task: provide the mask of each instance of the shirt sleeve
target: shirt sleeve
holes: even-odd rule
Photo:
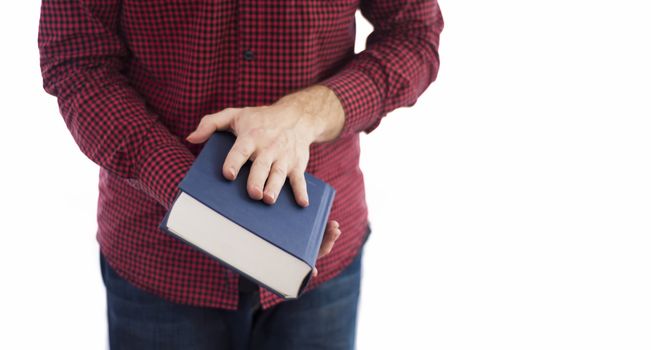
[[[194,155],[181,143],[180,139],[171,133],[146,106],[144,99],[130,86],[126,77],[121,73],[128,50],[118,36],[117,26],[121,0],[46,0],[42,2],[38,36],[38,44],[44,91],[57,97],[60,112],[77,145],[86,156],[112,174],[127,179],[130,184],[144,191],[164,207],[169,208],[178,190],[178,184],[194,161]]]
[[[385,115],[396,108],[414,105],[417,99],[436,78],[439,67],[439,38],[444,24],[437,0],[361,0],[360,9],[361,13],[373,26],[373,32],[367,37],[365,50],[355,55],[339,72],[319,83],[332,89],[342,104],[345,114],[345,122],[339,137],[345,137],[362,131],[369,133],[375,129]]]

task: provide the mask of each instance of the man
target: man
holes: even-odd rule
[[[443,23],[437,0],[313,0],[294,2],[283,1],[161,0],[43,0],[38,42],[45,91],[57,97],[62,116],[82,152],[100,166],[97,221],[102,273],[107,290],[109,341],[112,349],[350,349],[354,346],[362,248],[369,231],[362,173],[359,168],[359,132],[370,133],[387,113],[401,106],[411,106],[439,73],[438,45]],[[338,191],[317,263],[317,273],[300,299],[285,302],[267,290],[253,285],[236,273],[160,231],[157,226],[179,190],[177,186],[208,137],[217,130],[229,130],[238,136],[221,170],[226,178],[234,179],[247,159],[254,161],[247,184],[250,197],[272,205],[283,182],[289,180],[298,205],[309,205],[304,175],[305,170],[330,183]],[[363,52],[354,54],[355,13],[358,8],[374,27]]]

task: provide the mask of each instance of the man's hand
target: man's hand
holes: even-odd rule
[[[247,183],[247,191],[251,198],[273,204],[276,200],[282,186],[288,177],[296,202],[305,208],[309,203],[304,174],[309,158],[309,148],[312,143],[326,142],[336,139],[344,126],[344,110],[335,93],[326,86],[316,85],[285,96],[272,105],[240,108],[227,108],[217,113],[204,116],[196,129],[186,139],[192,143],[203,143],[217,130],[229,130],[237,137],[223,164],[222,172],[227,179],[234,180],[241,168],[249,159],[253,160]],[[337,221],[329,221],[319,253],[319,258],[329,253],[335,241],[341,233]]]
[[[328,222],[320,248],[317,259],[329,254],[334,245],[335,241],[338,239],[341,234],[339,227],[339,223],[333,220]],[[315,266],[312,272],[314,277],[316,277],[318,273],[317,269]]]
[[[310,145],[314,142],[325,142],[335,139],[343,127],[344,119],[344,111],[339,101],[333,92],[325,86],[316,85],[283,97],[274,104],[266,106],[238,108],[227,108],[217,113],[204,116],[196,129],[186,139],[192,143],[204,143],[216,130],[229,130],[237,136],[235,143],[225,159],[222,172],[227,179],[234,180],[242,166],[249,159],[253,160],[247,184],[247,190],[251,198],[273,205],[286,178],[288,177],[297,203],[305,207],[309,202],[304,174],[308,162]]]

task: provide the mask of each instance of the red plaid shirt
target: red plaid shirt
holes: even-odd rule
[[[342,234],[330,254],[316,262],[320,274],[308,284],[308,290],[331,278],[346,267],[358,251],[367,230],[367,213],[362,172],[359,167],[359,132],[370,133],[387,113],[399,107],[411,106],[436,77],[439,68],[438,45],[443,23],[437,0],[316,0],[292,2],[269,0],[43,0],[38,38],[44,89],[58,99],[61,115],[82,152],[100,166],[97,220],[100,249],[117,272],[133,284],[173,302],[230,309],[238,308],[238,274],[159,230],[158,225],[178,191],[177,186],[201,148],[184,140],[204,115],[226,108],[271,104],[283,95],[319,83],[332,89],[343,104],[346,121],[340,137],[333,142],[311,145],[308,171],[328,182],[338,191],[330,218],[340,222]],[[354,54],[355,13],[358,8],[374,27],[363,52]],[[283,300],[266,290],[260,289],[261,304],[265,309]]]

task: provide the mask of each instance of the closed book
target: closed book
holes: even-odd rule
[[[270,205],[258,200],[251,199],[247,191],[247,181],[251,165],[250,161],[243,166],[235,180],[228,180],[222,174],[223,163],[235,140],[235,136],[227,132],[217,132],[210,137],[179,185],[180,191],[160,224],[162,230],[183,241],[280,296],[286,299],[298,298],[311,278],[336,191],[330,185],[308,173],[305,174],[310,205],[302,207],[297,204],[287,180],[278,195],[275,203]]]

